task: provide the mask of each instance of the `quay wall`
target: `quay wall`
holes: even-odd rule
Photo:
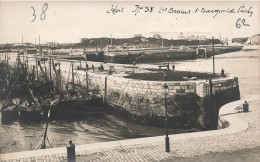
[[[149,112],[155,113],[157,115],[164,115],[164,105],[160,106],[164,101],[164,91],[163,87],[166,82],[169,89],[167,96],[169,98],[177,94],[181,94],[194,93],[203,98],[210,94],[210,84],[207,80],[189,81],[148,81],[131,79],[120,76],[108,75],[104,74],[100,74],[93,72],[88,72],[88,84],[89,90],[98,90],[101,96],[105,96],[105,87],[107,85],[106,97],[107,95],[106,101],[113,105],[122,106],[130,111],[135,110],[131,113],[136,113],[142,115],[148,111],[141,112],[140,111],[134,112],[144,106],[150,109]],[[220,79],[212,80],[212,94],[214,95],[219,92],[239,87],[238,82],[238,77],[234,76],[228,76],[230,77]],[[86,71],[76,71],[74,76],[80,80],[75,80],[75,84],[82,84],[82,86],[86,87]],[[68,79],[66,75],[63,75],[64,79]],[[63,74],[69,73],[65,70]],[[105,86],[105,81],[105,80],[107,77],[107,82]],[[160,111],[160,107],[163,107],[162,111]]]
[[[190,81],[148,81],[125,78],[121,76],[103,74],[99,74],[94,72],[88,72],[87,74],[89,90],[94,90],[98,92],[108,104],[114,107],[118,107],[136,116],[142,117],[145,116],[150,116],[165,117],[165,105],[164,107],[165,99],[163,86],[166,83],[169,89],[167,94],[168,110],[169,115],[174,117],[175,116],[183,117],[183,110],[173,110],[180,105],[191,104],[189,108],[193,109],[195,111],[189,110],[191,116],[195,116],[199,126],[203,129],[216,129],[218,117],[218,111],[221,106],[229,102],[240,99],[238,77],[234,76],[229,76],[225,78],[212,80],[212,85],[211,87],[209,81],[204,80]],[[83,87],[86,87],[86,71],[76,71],[75,74],[82,81],[80,82],[75,81],[76,84],[82,84]],[[194,97],[188,98],[191,93],[199,98]],[[180,99],[180,95],[184,97],[184,99]],[[175,97],[179,95],[179,99]]]
[[[117,76],[118,74],[109,75],[103,72],[89,70],[88,72],[74,69],[74,83],[81,86],[83,90],[85,90],[94,91],[101,96],[102,96],[106,103],[114,107],[118,108],[138,117],[149,117],[154,116],[159,117],[162,122],[165,115],[165,108],[164,84],[166,83],[169,89],[169,90],[166,96],[168,113],[172,117],[178,117],[182,118],[186,116],[188,118],[195,118],[192,123],[197,122],[202,129],[215,129],[217,125],[218,115],[218,111],[221,106],[229,102],[240,99],[238,77],[234,76],[229,76],[225,78],[211,80],[212,82],[211,87],[209,81],[204,80],[184,81],[148,81],[125,78],[122,76]],[[61,68],[62,83],[63,89],[67,83],[72,81],[71,68]],[[52,72],[52,78],[55,80],[54,72]],[[49,67],[46,65],[46,71],[49,72]],[[30,72],[33,71],[30,65]],[[185,106],[185,109],[181,108]]]

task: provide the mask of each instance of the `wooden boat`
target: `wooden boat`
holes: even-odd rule
[[[102,103],[102,98],[93,98],[95,99],[83,100],[66,100],[60,101],[58,105],[53,109],[51,109],[51,113],[53,117],[54,116],[60,118],[67,118],[82,117],[86,116],[99,114],[103,114],[106,112],[107,108],[107,106]]]
[[[25,96],[19,104],[19,109],[20,117],[22,117],[24,119],[37,119],[35,120],[41,119],[43,114],[43,110],[41,105],[39,101],[36,97],[35,98],[32,91],[27,85],[28,89],[28,92],[27,96]]]
[[[30,119],[28,120],[33,119],[33,120],[36,119],[41,119],[43,110],[41,108],[40,104],[30,103],[26,101],[22,102],[19,106],[19,109],[20,117],[24,119]]]
[[[7,103],[6,103],[2,106],[1,111],[2,116],[2,120],[14,120],[18,118],[19,113],[18,109],[19,111],[19,106],[15,104],[14,104],[11,102]]]

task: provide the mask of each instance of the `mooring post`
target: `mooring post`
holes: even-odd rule
[[[224,69],[222,67],[221,74],[222,78],[224,75]]]
[[[243,104],[243,112],[248,112],[249,110],[249,105],[246,100],[245,100]]]
[[[69,146],[67,146],[67,158],[68,162],[75,162],[76,161],[75,152],[75,146],[72,142],[72,140],[69,141]]]
[[[175,70],[175,66],[173,62],[172,69],[173,70]]]
[[[104,90],[103,103],[106,104],[107,90],[107,75],[105,78],[105,86]]]

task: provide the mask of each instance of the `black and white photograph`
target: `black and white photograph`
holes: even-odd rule
[[[20,1],[12,1],[0,0],[0,162],[127,162],[177,161],[182,162],[260,162],[260,156],[260,1],[146,1],[94,1],[90,0],[72,1]]]

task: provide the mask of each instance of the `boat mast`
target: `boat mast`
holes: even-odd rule
[[[48,126],[50,114],[50,110],[49,108],[48,114],[46,126],[43,139],[41,146],[41,149],[45,149],[46,147],[46,138],[48,141],[47,134]]]
[[[73,66],[73,62],[71,62],[72,64],[72,91],[74,94],[74,75]]]
[[[51,67],[51,63],[52,61],[50,56],[49,65],[49,71],[50,79],[49,77],[50,85],[50,89],[52,92],[52,78]]]

